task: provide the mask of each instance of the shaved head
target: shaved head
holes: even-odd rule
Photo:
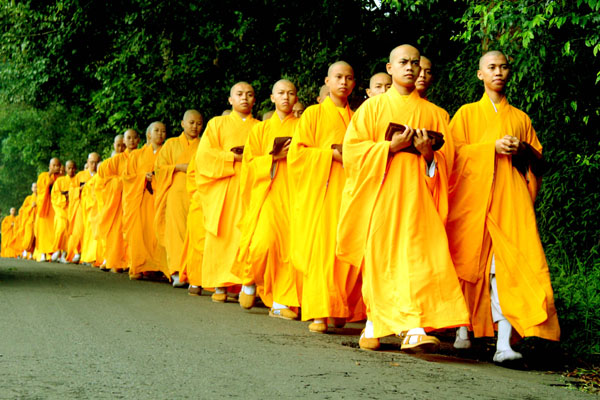
[[[202,115],[199,111],[192,109],[188,109],[184,114],[181,124],[185,135],[189,140],[198,138],[202,130],[204,124]]]
[[[326,85],[322,85],[319,92],[319,96],[317,97],[317,101],[318,103],[322,103],[328,95],[329,95],[330,91],[329,87]]]
[[[138,133],[133,129],[127,129],[124,134],[124,143],[126,147],[130,151],[131,151],[137,148],[140,140]]]
[[[234,96],[233,95],[235,91],[236,90],[243,87],[243,88],[247,88],[248,87],[253,90],[252,86],[247,82],[243,81],[240,81],[233,85],[230,90],[230,96]]]
[[[188,109],[190,110],[186,110],[183,116],[182,120],[186,120],[192,118],[198,118],[196,117],[202,118],[202,114],[198,111],[194,109]]]
[[[116,135],[114,139],[114,143],[119,142],[117,141],[122,141],[124,138],[124,136],[120,134]]]
[[[370,78],[369,87],[366,91],[368,97],[373,97],[379,94],[385,93],[390,87],[392,83],[392,79],[390,75],[386,73],[381,72],[375,74]]]
[[[118,154],[123,152],[124,150],[125,152],[126,145],[125,147],[124,139],[123,135],[120,134],[115,136],[113,145],[114,153],[114,154]]]
[[[338,67],[342,67],[349,68],[352,72],[353,73],[353,69],[350,65],[350,64],[344,61],[337,61],[335,62],[329,66],[328,71],[328,76],[332,76],[332,74]]]
[[[52,158],[49,163],[49,173],[52,174],[58,174],[60,171],[61,163],[59,159],[59,158],[54,157],[56,158]]]
[[[97,167],[101,159],[100,155],[95,152],[93,152],[88,155],[87,163],[88,169],[90,173],[95,174],[97,170]]]
[[[411,45],[405,44],[398,46],[395,48],[390,52],[389,61],[391,63],[400,55],[408,52],[412,53],[416,52],[420,58],[420,54],[418,49]]]
[[[233,110],[237,113],[244,118],[251,114],[253,106],[255,102],[255,93],[253,87],[249,83],[241,81],[233,85],[230,91],[230,96],[228,100],[231,105]]]
[[[291,87],[295,92],[296,90],[296,88],[294,84],[290,81],[286,79],[281,79],[274,84],[272,88],[272,93],[273,95],[276,91],[276,89],[282,86],[287,88]]]
[[[68,176],[73,177],[75,176],[76,169],[76,165],[74,161],[70,160],[67,160],[65,164],[66,172]]]
[[[496,50],[486,52],[480,59],[479,62],[479,69],[482,70],[486,63],[486,60],[492,57],[502,57],[506,60],[508,59],[507,58],[504,53],[501,52]]]

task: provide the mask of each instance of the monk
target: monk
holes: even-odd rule
[[[293,109],[293,113],[296,118],[300,118],[300,117],[303,113],[305,109],[305,106],[299,101],[297,101],[294,105]]]
[[[329,96],[330,92],[330,88],[325,84],[320,87],[319,95],[316,100],[317,100],[317,103],[320,104]]]
[[[154,196],[156,205],[155,228],[159,244],[166,249],[168,267],[170,272],[170,278],[174,287],[183,287],[187,284],[180,281],[179,276],[183,246],[185,239],[187,217],[189,206],[189,198],[186,189],[186,173],[188,164],[198,149],[199,137],[204,124],[202,115],[196,110],[187,110],[184,114],[181,124],[183,130],[182,134],[178,137],[167,140],[158,155],[154,169],[157,188]]]
[[[68,237],[69,231],[68,226],[69,218],[68,214],[69,204],[69,189],[75,184],[76,165],[72,160],[68,160],[65,164],[66,175],[57,178],[52,188],[51,195],[51,200],[55,215],[54,220],[54,241],[53,248],[57,250],[52,254],[51,260],[54,262],[59,261],[60,256],[60,263],[66,263]]]
[[[51,201],[51,192],[52,186],[59,175],[61,163],[58,158],[51,158],[49,165],[49,171],[40,174],[37,181],[37,211],[35,232],[36,240],[35,250],[36,256],[36,261],[45,262],[56,249],[54,249],[54,211]]]
[[[81,262],[89,264],[104,269],[104,261],[102,243],[98,241],[97,237],[98,223],[98,204],[95,192],[95,185],[97,181],[97,169],[100,162],[100,157],[98,153],[89,153],[87,162],[90,178],[84,184],[81,190],[80,205],[82,214],[83,228],[83,237],[81,247]]]
[[[431,85],[433,81],[432,64],[430,60],[425,56],[421,55],[420,60],[420,72],[416,82],[416,87],[419,93],[423,98],[427,99],[427,91]]]
[[[291,143],[287,159],[291,198],[290,217],[290,255],[293,266],[303,273],[302,292],[302,321],[313,320],[309,327],[310,332],[324,333],[328,330],[327,317],[335,327],[343,327],[347,321],[364,319],[364,307],[360,293],[360,265],[351,265],[338,259],[335,255],[336,238],[339,210],[345,176],[340,149],[352,112],[348,105],[348,98],[355,85],[354,72],[351,66],[342,60],[330,65],[325,83],[330,93],[321,104],[311,106],[306,109],[299,121]]]
[[[528,115],[507,103],[505,88],[510,75],[510,68],[506,56],[498,51],[489,51],[481,57],[477,76],[484,84],[484,93],[480,101],[462,106],[451,120],[450,129],[458,151],[450,183],[450,210],[447,226],[451,252],[471,316],[471,327],[475,337],[494,336],[494,330],[498,331],[497,345],[493,360],[499,364],[521,359],[522,355],[511,348],[511,336],[537,336],[548,340],[559,341],[560,332],[547,263],[538,233],[534,208],[534,201],[541,182],[540,170],[532,163],[521,171],[514,167],[519,151],[528,145],[541,155],[542,148]],[[461,348],[471,347],[466,328],[459,328],[454,347]]]
[[[157,188],[154,172],[154,166],[166,137],[166,126],[161,122],[156,121],[150,124],[146,132],[149,137],[148,143],[140,149],[132,151],[128,159],[126,172],[124,176],[122,205],[123,209],[123,231],[125,239],[128,244],[127,249],[127,256],[129,263],[129,279],[134,280],[143,279],[144,273],[155,272],[162,272],[166,277],[170,277],[164,246],[159,245],[154,226],[155,214],[155,195]]]
[[[35,240],[34,232],[35,228],[37,189],[37,183],[33,182],[31,188],[32,194],[25,198],[21,207],[19,210],[19,214],[21,219],[17,233],[17,246],[20,246],[19,251],[22,251],[22,257],[30,259],[34,250]]]
[[[240,224],[242,233],[238,258],[246,268],[241,275],[245,291],[249,285],[252,292],[256,291],[266,306],[270,307],[269,316],[291,320],[298,318],[298,314],[289,307],[300,308],[300,274],[290,265],[289,252],[289,240],[290,196],[286,160],[291,140],[289,138],[275,153],[274,142],[276,138],[292,137],[298,121],[293,112],[293,107],[297,99],[295,85],[287,80],[279,80],[272,88],[271,101],[275,104],[276,113],[269,121],[254,125],[247,139],[243,156],[241,190],[245,213]]]
[[[9,211],[9,215],[8,215],[2,220],[1,229],[2,240],[1,247],[0,256],[6,258],[13,258],[17,256],[16,252],[10,244],[14,241],[15,229],[16,210],[13,206]]]
[[[370,79],[369,84],[369,88],[366,89],[366,93],[369,98],[373,97],[379,94],[385,93],[391,86],[392,82],[390,75],[386,73],[381,72],[373,75]]]
[[[119,134],[115,136],[113,143],[113,150],[111,153],[111,157],[115,156],[117,154],[123,153],[126,149],[126,145],[124,141],[124,135]]]
[[[441,343],[426,332],[468,324],[468,314],[449,251],[444,223],[447,213],[447,175],[443,152],[434,152],[427,131],[433,130],[447,135],[447,119],[443,110],[421,98],[414,86],[419,73],[419,51],[411,45],[401,45],[391,52],[387,70],[393,81],[392,87],[385,93],[367,100],[356,112],[346,134],[343,151],[344,165],[348,177],[344,190],[339,228],[338,257],[363,268],[363,294],[367,309],[367,322],[359,341],[360,348],[367,350],[376,350],[380,347],[379,338],[394,334],[403,337],[401,349],[408,352],[435,351]],[[390,140],[385,140],[387,127],[391,122],[405,126],[403,131],[397,130]],[[401,151],[414,145],[415,153]]]
[[[240,231],[237,225],[241,217],[242,208],[239,182],[241,173],[242,153],[234,151],[237,146],[244,146],[250,130],[258,121],[252,117],[252,108],[255,102],[254,88],[246,82],[238,82],[231,87],[229,101],[233,109],[231,115],[212,118],[208,123],[196,155],[196,179],[204,216],[205,240],[204,254],[202,264],[202,285],[206,288],[214,288],[215,292],[211,297],[213,302],[227,302],[227,288],[241,284],[242,280],[231,272],[240,268],[235,265],[240,236]],[[242,306],[251,307],[255,294],[249,287],[246,293],[241,292],[239,299]]]
[[[106,266],[112,273],[120,273],[128,268],[126,256],[126,245],[123,234],[122,215],[123,178],[126,172],[128,158],[132,151],[138,148],[139,140],[139,135],[134,129],[127,129],[122,136],[125,150],[104,161],[99,167],[95,193],[102,199],[102,206],[100,210],[98,233],[106,242],[105,252]]]
[[[100,159],[99,153],[90,153],[85,164],[84,170],[79,172],[75,175],[75,179],[69,189],[69,203],[68,212],[69,224],[68,222],[69,232],[67,246],[67,261],[77,263],[81,260],[81,254],[84,236],[85,228],[83,216],[83,210],[81,206],[81,195],[83,187],[92,177],[95,172]],[[89,165],[93,164],[94,172],[90,172]]]

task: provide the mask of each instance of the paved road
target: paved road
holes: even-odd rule
[[[415,356],[399,353],[396,339],[386,340],[385,351],[375,353],[360,351],[356,347],[361,324],[353,324],[332,334],[320,335],[308,333],[307,323],[268,318],[267,309],[260,307],[245,312],[236,303],[212,304],[209,296],[191,297],[185,290],[173,288],[166,284],[148,281],[129,281],[126,275],[106,273],[90,267],[0,259],[0,399],[164,399],[199,398],[288,399],[292,398],[347,399],[423,398],[434,399],[549,399],[592,398],[568,387],[560,375],[540,372],[508,370],[488,363],[442,355]]]

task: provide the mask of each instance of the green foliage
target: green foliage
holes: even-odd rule
[[[308,0],[301,2],[263,0],[233,1],[118,0],[110,2],[71,0],[4,1],[0,9],[0,133],[0,207],[5,210],[23,200],[36,174],[46,169],[49,157],[73,158],[81,165],[86,154],[94,150],[107,155],[114,135],[131,127],[143,132],[151,120],[164,120],[172,136],[180,133],[179,122],[184,109],[199,108],[207,119],[230,107],[227,101],[229,86],[242,79],[253,84],[258,98],[255,115],[272,109],[269,96],[272,83],[284,76],[298,85],[300,99],[307,105],[314,101],[330,63],[343,58],[353,66],[358,80],[351,103],[355,107],[364,99],[364,90],[372,73],[384,71],[389,51],[400,43],[412,43],[433,61],[436,83],[427,96],[452,114],[463,104],[479,100],[483,87],[476,77],[478,58],[487,50],[498,49],[509,55],[513,73],[507,92],[510,103],[528,113],[552,165],[537,200],[539,228],[551,267],[566,344],[576,352],[597,351],[597,326],[581,315],[596,315],[583,301],[597,285],[600,228],[600,131],[600,58],[600,0],[536,0],[502,1],[458,0],[447,2],[435,0],[388,0],[379,5],[369,0]]]

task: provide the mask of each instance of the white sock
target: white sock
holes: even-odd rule
[[[194,285],[190,285],[191,288],[198,288],[199,286]]]
[[[426,333],[423,328],[412,328],[414,329],[410,329],[407,333],[407,337],[409,335],[426,335]],[[414,337],[410,337],[409,342],[409,344],[414,344],[418,342],[418,337],[412,336]]]
[[[457,328],[456,335],[456,336],[462,340],[469,340],[468,331],[467,327],[462,326],[462,327]]]
[[[364,333],[364,337],[367,338],[374,338],[374,332],[373,323],[371,320],[367,320],[365,326]]]
[[[256,289],[256,285],[254,284],[250,285],[243,285],[242,287],[242,291],[247,295],[255,295]]]
[[[317,324],[326,324],[326,319],[314,319],[313,322]]]
[[[215,293],[218,294],[226,294],[227,292],[227,288],[223,287],[217,287],[219,288],[215,288]]]
[[[497,347],[497,351],[503,351],[512,350],[510,344],[510,340],[512,332],[512,327],[509,321],[505,319],[498,321],[498,334]]]
[[[275,310],[284,309],[288,309],[289,307],[285,305],[281,304],[278,303],[274,301],[273,304],[272,309]]]

